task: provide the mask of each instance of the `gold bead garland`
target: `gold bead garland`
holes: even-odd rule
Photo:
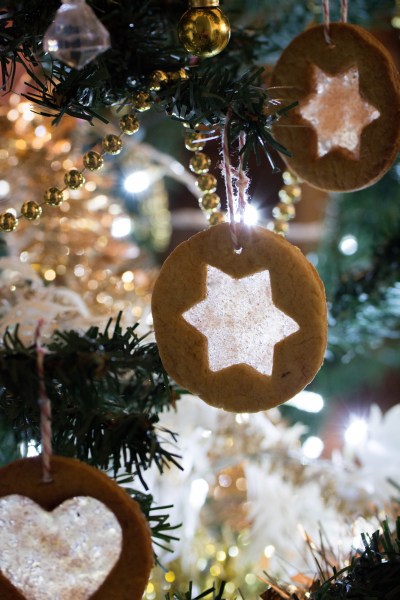
[[[283,172],[283,180],[284,184],[279,193],[280,202],[273,209],[272,214],[274,219],[270,225],[270,229],[281,236],[285,236],[289,228],[289,221],[294,219],[296,213],[295,204],[299,202],[302,195],[300,181],[295,175],[288,171]]]
[[[39,203],[32,201],[28,201],[23,204],[19,215],[10,210],[0,214],[0,232],[11,232],[17,228],[20,216],[29,221],[39,220],[44,205],[59,207],[64,201],[64,192],[69,189],[76,190],[83,186],[86,180],[83,174],[85,170],[98,171],[104,166],[104,154],[117,155],[122,151],[123,144],[121,139],[122,135],[134,135],[139,129],[140,125],[134,111],[143,112],[151,108],[152,97],[148,91],[139,91],[132,96],[132,112],[124,115],[119,119],[120,135],[108,134],[103,138],[101,151],[97,152],[93,150],[86,152],[83,157],[83,166],[82,170],[70,169],[64,176],[64,187],[60,188],[53,186],[48,188],[44,193],[43,201]],[[165,73],[159,69],[150,75],[148,86],[149,91],[157,91],[170,81],[183,80],[188,79],[188,73],[183,67],[176,72]]]
[[[199,130],[187,131],[185,134],[185,145],[186,149],[194,153],[189,162],[189,167],[191,171],[197,175],[196,185],[201,193],[199,200],[199,205],[209,222],[211,226],[225,221],[225,217],[224,213],[220,211],[221,205],[219,196],[216,192],[217,184],[217,180],[215,176],[209,173],[211,162],[210,158],[203,150],[207,141],[207,131]],[[183,127],[189,127],[185,123]]]

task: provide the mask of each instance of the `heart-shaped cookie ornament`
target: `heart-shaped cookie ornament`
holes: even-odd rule
[[[52,457],[52,483],[41,482],[41,461],[39,457],[17,461],[0,470],[0,600],[139,600],[143,594],[154,561],[148,525],[137,503],[111,479],[101,472],[74,459]]]
[[[69,598],[76,600],[87,600],[102,584],[118,560],[122,549],[122,530],[116,517],[110,510],[95,498],[79,496],[66,501],[51,512],[45,511],[37,504],[25,496],[13,494],[0,499],[0,570],[23,595],[28,600],[57,598],[63,600]]]

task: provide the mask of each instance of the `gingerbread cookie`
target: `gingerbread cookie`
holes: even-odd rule
[[[142,598],[153,562],[151,539],[148,525],[137,503],[119,486],[102,472],[74,459],[53,456],[51,461],[53,482],[42,483],[42,465],[40,457],[22,459],[0,469],[0,596],[2,600],[53,600],[138,600]]]
[[[298,249],[279,236],[260,227],[240,229],[239,238],[242,249],[240,253],[235,253],[232,248],[229,225],[221,224],[194,236],[176,248],[163,265],[153,292],[152,307],[155,333],[161,358],[166,370],[177,383],[212,405],[236,412],[252,412],[270,408],[288,400],[307,385],[319,370],[324,356],[327,334],[326,304],[323,286],[315,270]]]
[[[276,139],[292,153],[291,157],[284,157],[291,170],[311,185],[325,190],[346,191],[361,189],[376,182],[390,168],[400,148],[400,89],[398,72],[388,52],[378,40],[362,28],[352,25],[339,23],[330,25],[331,44],[326,43],[323,26],[313,27],[296,37],[284,51],[273,72],[271,80],[271,94],[282,99],[285,105],[298,100],[298,106],[290,111],[273,126],[273,133]]]

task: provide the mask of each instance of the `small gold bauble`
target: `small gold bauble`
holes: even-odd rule
[[[230,25],[228,19],[220,9],[216,7],[210,7],[208,8],[191,8],[185,12],[180,21],[178,27],[178,33],[181,43],[188,52],[203,58],[211,57],[221,52],[228,44],[230,37]]]
[[[101,169],[104,164],[104,160],[102,155],[95,151],[89,151],[84,154],[83,159],[83,163],[86,168],[91,171],[95,171]]]
[[[123,133],[127,135],[132,135],[138,131],[140,126],[139,121],[134,114],[126,114],[120,118],[119,123],[120,128]]]
[[[71,189],[74,190],[78,189],[83,186],[84,182],[85,184],[85,179],[83,175],[79,170],[75,169],[71,169],[70,171],[65,174],[64,179],[65,184]]]
[[[22,216],[31,221],[38,219],[41,216],[42,212],[42,208],[40,205],[33,201],[27,201],[22,205],[21,210],[21,212]]]
[[[216,212],[212,212],[209,216],[209,222],[211,226],[212,226],[225,222],[225,217],[224,213],[218,211]]]
[[[193,132],[185,134],[185,148],[191,151],[200,151],[204,149],[205,143],[204,139],[201,133]]]
[[[17,228],[18,224],[18,220],[16,216],[12,213],[11,212],[7,212],[0,215],[0,228],[2,231],[9,232],[13,231]]]
[[[117,155],[121,152],[122,148],[122,142],[119,136],[112,134],[108,134],[103,138],[102,142],[102,146],[105,153],[112,155]]]
[[[273,224],[273,231],[278,234],[282,236],[285,236],[289,228],[289,226],[287,222],[282,220],[275,220]]]
[[[215,193],[205,193],[200,200],[200,206],[205,210],[210,211],[214,211],[220,208],[220,197]]]
[[[196,183],[197,187],[202,191],[211,193],[215,191],[217,187],[217,180],[215,176],[209,173],[205,173],[207,174],[200,175],[197,180]]]
[[[286,221],[290,220],[294,218],[296,213],[294,205],[281,202],[273,208],[272,213],[274,218],[278,220]]]
[[[161,89],[162,85],[164,85],[169,82],[169,78],[168,76],[164,71],[160,70],[155,70],[150,76],[149,80],[149,84],[148,86],[150,90],[154,91],[158,91]]]
[[[300,186],[296,184],[289,184],[291,185],[286,185],[279,191],[279,195],[280,201],[286,204],[292,204],[296,203],[300,201],[302,192]]]
[[[133,99],[133,104],[136,109],[140,112],[143,112],[149,110],[151,106],[151,101],[150,94],[146,92],[142,91],[135,93],[134,95],[132,101]]]
[[[207,173],[211,165],[211,161],[209,157],[204,153],[200,152],[196,152],[189,162],[189,167],[191,171],[197,174],[202,174]]]
[[[55,187],[50,187],[52,188],[47,189],[44,195],[44,200],[46,204],[53,206],[60,206],[64,200],[63,193],[62,191]]]

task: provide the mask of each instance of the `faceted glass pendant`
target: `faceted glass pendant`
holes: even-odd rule
[[[86,4],[85,0],[62,0],[63,3],[58,10],[53,21],[44,36],[44,50],[68,65],[77,69],[81,69],[101,53],[111,47],[109,33],[96,16],[92,9]]]

